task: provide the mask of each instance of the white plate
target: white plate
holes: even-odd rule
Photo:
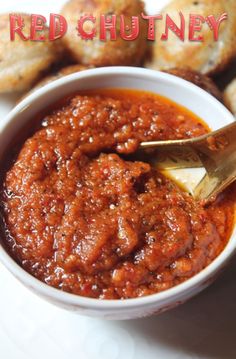
[[[50,358],[65,359],[69,358],[84,359],[177,359],[198,358],[235,359],[236,355],[236,288],[235,284],[236,272],[236,263],[232,263],[222,277],[206,291],[185,305],[158,317],[126,322],[108,322],[79,316],[57,308],[41,300],[22,286],[0,264],[0,359],[46,359]],[[4,3],[0,0],[0,12],[17,11],[23,11],[47,15],[51,12],[57,13],[64,2],[63,0],[50,0],[38,2],[31,0],[9,0]],[[0,119],[12,108],[17,98],[14,94],[10,96],[0,96]],[[151,14],[157,12],[169,0],[148,0],[148,9]]]

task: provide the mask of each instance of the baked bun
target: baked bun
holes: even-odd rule
[[[236,77],[226,88],[224,92],[224,100],[226,105],[235,116],[236,116]]]
[[[139,0],[94,0],[90,1],[86,0],[70,0],[63,8],[61,12],[63,16],[67,19],[68,25],[68,29],[67,33],[62,39],[65,45],[75,60],[79,63],[87,65],[101,66],[126,65],[140,65],[143,60],[147,48],[146,31],[147,25],[145,20],[141,19],[141,13],[144,12],[144,4]],[[114,14],[119,15],[123,14],[127,18],[127,22],[129,25],[131,16],[140,16],[140,35],[135,41],[126,41],[121,39],[119,35],[119,16],[117,20],[117,32],[118,36],[116,41],[100,41],[99,34],[99,20],[101,14]],[[97,32],[96,37],[92,40],[83,40],[78,34],[76,30],[78,27],[78,19],[84,14],[92,14],[97,19],[96,24]],[[84,29],[89,32],[95,26],[90,22],[86,22],[84,25]],[[110,35],[109,33],[108,33],[108,40]]]
[[[186,25],[185,24],[186,35],[184,43],[174,34],[170,30],[168,41],[160,41],[161,34],[165,32],[165,21],[159,21],[157,25],[157,39],[153,46],[153,56],[151,62],[146,66],[156,69],[166,69],[176,67],[189,67],[204,74],[214,74],[224,69],[236,55],[236,0],[175,0],[163,9],[163,19],[165,18],[164,14],[168,14],[175,22],[176,24],[180,24],[180,19],[179,12],[181,11],[185,17]],[[204,17],[211,15],[215,15],[216,19],[224,13],[228,13],[228,19],[220,24],[219,38],[217,42],[214,39],[213,32],[206,23],[203,24],[201,32],[196,34],[203,34],[204,42],[196,42],[188,41],[189,14],[198,14]]]
[[[23,41],[16,33],[15,41],[10,41],[10,27],[9,14],[2,14],[0,17],[0,32],[1,36],[0,43],[0,93],[6,93],[14,91],[24,91],[31,87],[34,82],[39,78],[44,71],[48,69],[57,58],[60,51],[57,43],[48,41],[43,42]],[[25,26],[23,32],[28,35],[31,23],[30,16],[25,14],[21,14],[24,19]]]

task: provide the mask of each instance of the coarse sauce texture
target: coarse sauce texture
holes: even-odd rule
[[[121,155],[134,152],[141,141],[189,138],[205,134],[208,130],[201,120],[189,111],[166,99],[149,93],[119,90],[102,90],[96,93],[77,94],[63,101],[41,119],[41,126],[25,142],[4,178],[1,202],[4,219],[7,245],[12,256],[31,274],[51,286],[79,295],[103,299],[122,299],[144,296],[165,290],[182,282],[199,272],[217,257],[228,241],[234,220],[234,203],[232,195],[223,194],[206,209],[170,180],[150,167],[148,163],[125,160]]]

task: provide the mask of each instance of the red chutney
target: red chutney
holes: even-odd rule
[[[222,251],[229,237],[233,222],[233,200],[225,194],[209,207],[205,209],[174,183],[150,167],[147,163],[126,161],[118,154],[135,152],[140,141],[174,139],[198,136],[209,130],[195,115],[166,99],[149,93],[115,90],[103,91],[97,94],[77,95],[65,100],[41,120],[41,127],[25,142],[11,168],[7,171],[3,186],[2,202],[7,244],[10,252],[20,265],[35,277],[56,288],[79,295],[104,299],[119,299],[139,297],[162,291],[184,281],[203,269]]]

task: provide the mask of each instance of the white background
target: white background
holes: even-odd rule
[[[46,359],[50,358],[65,359],[152,359],[182,359],[193,358],[236,359],[236,258],[232,263],[218,281],[200,295],[181,307],[156,317],[139,320],[120,322],[99,320],[80,316],[57,308],[36,297],[19,283],[0,265],[0,359]],[[43,0],[39,1],[29,0],[0,0],[0,12],[17,11],[22,11],[47,15],[51,12],[58,12],[64,0]],[[8,112],[14,103],[15,95],[5,96],[0,95],[0,118]],[[154,13],[162,7],[169,0],[149,0],[148,9],[150,13]]]

